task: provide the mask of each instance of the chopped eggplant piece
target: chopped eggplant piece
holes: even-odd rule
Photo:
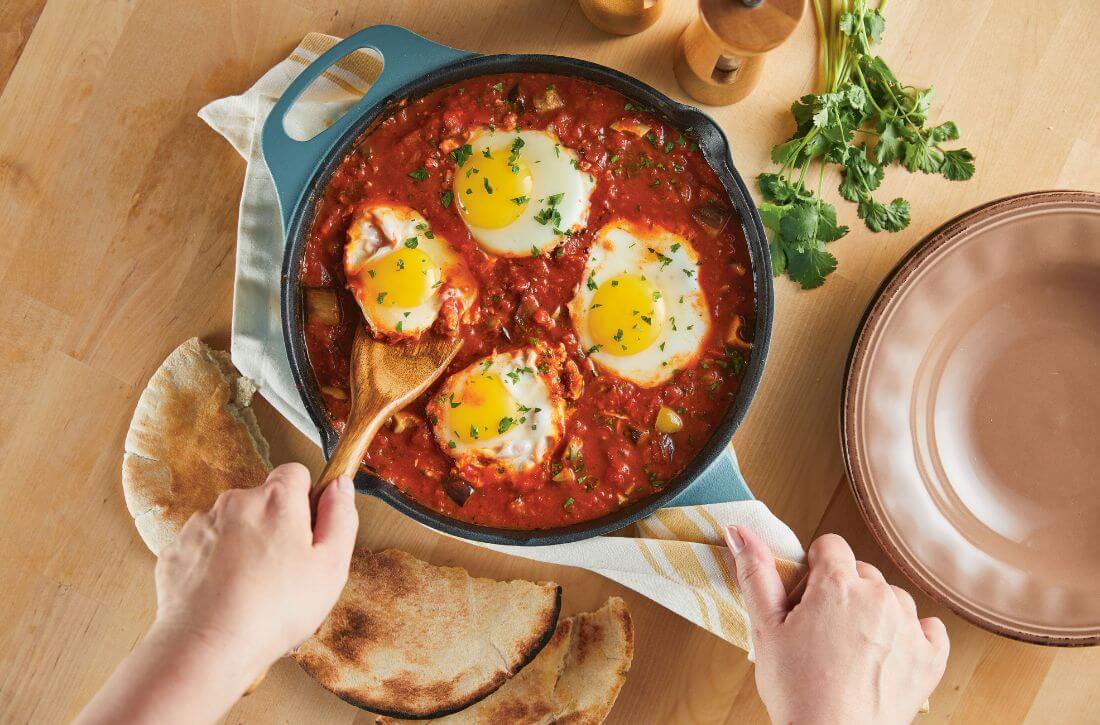
[[[733,318],[727,333],[725,342],[729,346],[749,350],[752,345],[742,337],[742,331],[746,322],[743,317],[737,314]]]
[[[445,477],[442,483],[442,487],[447,496],[460,506],[464,505],[474,491],[473,487],[466,481],[453,473]]]
[[[515,83],[509,90],[505,98],[513,105],[519,113],[523,113],[525,109],[525,97],[521,94],[519,84]]]
[[[336,325],[340,323],[340,306],[335,290],[327,288],[306,288],[305,293],[305,304],[308,321],[329,325]]]
[[[721,232],[725,227],[731,217],[732,213],[729,209],[714,202],[709,202],[694,209],[691,213],[692,218],[701,225],[713,236]]]
[[[657,432],[653,440],[653,446],[654,452],[657,458],[666,462],[671,462],[675,452],[675,445],[671,437],[667,434],[662,432]]]

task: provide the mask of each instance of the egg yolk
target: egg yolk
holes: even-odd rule
[[[456,172],[454,186],[458,197],[460,213],[471,226],[493,229],[505,227],[515,221],[526,209],[533,182],[532,174],[528,166],[518,155],[518,149],[501,148],[491,152],[487,159],[481,152],[474,153]]]
[[[368,297],[381,306],[407,308],[415,307],[427,300],[438,286],[441,278],[441,268],[424,251],[404,244],[395,251],[369,264],[365,269],[364,287]]]
[[[468,377],[458,395],[446,401],[449,406],[448,418],[451,428],[459,439],[467,442],[491,439],[500,435],[511,426],[517,417],[518,405],[497,375],[490,373],[478,373]]]
[[[656,341],[663,328],[665,316],[665,304],[659,289],[643,277],[636,275],[624,274],[605,281],[595,290],[588,314],[589,332],[601,351],[617,356],[631,355],[646,349]]]

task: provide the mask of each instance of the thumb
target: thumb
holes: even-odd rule
[[[355,504],[355,490],[351,477],[342,476],[329,483],[318,499],[316,520],[314,525],[313,536],[314,547],[326,550],[341,561],[350,561],[359,523],[358,514]]]
[[[726,530],[725,538],[735,560],[737,580],[750,618],[757,626],[769,626],[781,623],[788,612],[786,591],[777,571],[773,554],[766,544],[748,528],[730,525]]]

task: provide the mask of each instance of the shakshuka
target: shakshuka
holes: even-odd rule
[[[544,74],[503,74],[472,78],[409,101],[374,127],[341,162],[318,202],[302,265],[309,359],[334,427],[341,432],[348,412],[350,353],[356,327],[364,323],[379,340],[396,341],[431,333],[461,337],[463,346],[443,378],[380,430],[362,464],[419,503],[453,518],[485,526],[524,529],[553,528],[599,517],[661,490],[705,444],[736,393],[749,354],[754,318],[754,289],[745,239],[724,189],[697,146],[692,128],[677,128],[612,89],[577,78]]]

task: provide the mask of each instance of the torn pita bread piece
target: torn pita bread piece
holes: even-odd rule
[[[139,399],[126,437],[122,471],[122,484],[126,505],[144,542],[156,555],[172,542],[192,513],[209,510],[221,493],[229,489],[253,487],[262,483],[271,469],[268,445],[261,433],[250,404],[256,386],[236,371],[227,353],[212,349],[193,337],[174,350],[153,375]]]
[[[598,611],[560,620],[552,639],[533,661],[492,695],[464,710],[433,721],[441,725],[546,725],[562,723],[592,724],[601,723],[609,713],[619,693],[632,660],[634,647],[632,622],[624,601],[613,597]],[[414,723],[418,721],[400,721],[380,716],[378,724]]]
[[[533,583],[521,580],[502,582],[472,577],[462,568],[432,566],[402,551],[387,550],[376,553],[358,551],[354,554],[348,583],[335,607],[315,635],[300,646],[293,656],[320,684],[355,706],[392,717],[420,719],[439,717],[465,708],[497,690],[540,652],[554,633],[560,609],[560,587],[552,583]]]

